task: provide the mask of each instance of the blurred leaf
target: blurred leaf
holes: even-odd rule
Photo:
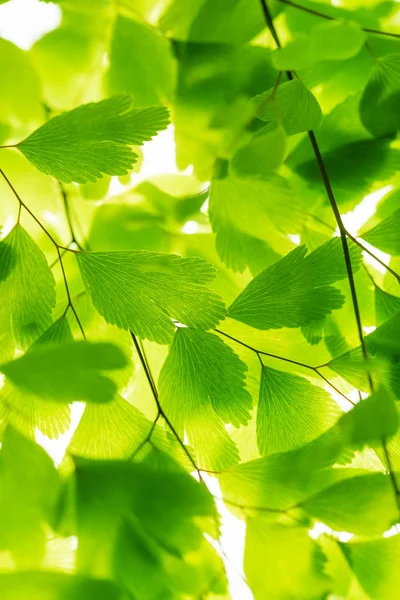
[[[132,95],[135,106],[141,107],[163,104],[172,97],[174,91],[176,75],[176,66],[169,41],[158,34],[156,30],[142,23],[118,15],[111,45],[110,60],[110,68],[108,72],[108,83],[112,93],[126,92]]]
[[[400,580],[400,573],[397,567],[400,559],[400,539],[398,535],[384,539],[344,544],[339,544],[351,568],[370,598],[384,598],[388,600],[395,600]]]
[[[56,438],[62,433],[68,430],[71,424],[71,414],[70,407],[66,404],[60,404],[56,396],[55,400],[44,399],[12,385],[10,381],[6,381],[4,386],[0,392],[1,417],[12,425],[27,437],[35,439],[36,427],[45,435],[51,438]],[[37,346],[48,344],[60,344],[74,341],[66,318],[62,317],[53,323],[49,329],[44,332],[28,350],[28,353]]]
[[[350,58],[358,53],[361,49],[366,39],[366,35],[356,21],[338,21],[333,20],[324,22],[312,29],[310,37],[310,52],[319,60],[344,60]]]
[[[255,600],[262,600],[266,598],[273,600],[285,600],[289,598],[296,598],[300,600],[318,600],[328,592],[330,587],[330,582],[324,571],[324,556],[321,549],[309,535],[306,529],[302,527],[293,527],[265,522],[262,518],[253,518],[247,522],[245,557],[245,572],[254,595]],[[286,577],[288,564],[291,564],[290,577]]]
[[[276,69],[281,71],[302,69],[308,66],[314,62],[314,59],[310,51],[308,42],[306,38],[302,36],[300,36],[295,39],[283,47],[276,50],[275,51],[272,56],[272,61],[273,65]]]
[[[0,370],[16,385],[22,390],[53,401],[70,402],[77,400],[93,402],[107,402],[111,401],[116,391],[116,385],[108,378],[100,373],[104,371],[110,371],[123,368],[126,364],[126,358],[119,348],[108,343],[93,343],[83,341],[60,344],[37,345],[24,355],[11,362],[0,366]]]
[[[0,531],[1,547],[10,549],[16,562],[20,567],[29,569],[39,565],[43,556],[45,547],[45,539],[43,523],[51,523],[55,515],[55,506],[60,490],[60,484],[57,472],[50,458],[41,447],[25,438],[10,426],[4,433],[1,454],[1,467],[0,476],[2,492],[0,502]]]
[[[382,473],[365,473],[336,483],[332,486],[321,491],[307,500],[302,505],[308,513],[337,531],[346,531],[357,534],[366,535],[381,534],[391,528],[398,518],[398,509],[396,504],[395,495],[390,476]]]
[[[94,596],[99,600],[125,600],[126,597],[120,589],[110,581],[95,579],[90,579],[61,573],[41,571],[21,571],[13,573],[0,573],[0,584],[4,600],[20,600],[22,597],[25,600],[35,600],[39,597],[43,600],[92,600]]]
[[[374,70],[363,93],[360,103],[360,111],[361,119],[365,127],[376,137],[382,137],[394,135],[400,126],[400,54],[389,54],[381,58],[377,59]]]
[[[221,564],[204,540],[200,522],[213,522],[215,510],[211,495],[188,474],[180,470],[153,471],[147,464],[131,464],[124,462],[83,461],[79,460],[76,473],[79,547],[78,554],[78,567],[80,572],[99,577],[112,577],[126,590],[140,600],[199,593],[207,586],[213,587],[213,579],[221,574]],[[192,562],[191,553],[206,560],[206,564]]]
[[[286,151],[286,136],[283,127],[279,124],[271,123],[256,133],[249,143],[237,150],[232,158],[232,168],[237,175],[262,177],[277,169],[282,163],[284,159]]]

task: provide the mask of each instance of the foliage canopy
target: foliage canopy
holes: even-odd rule
[[[397,600],[400,583],[400,368],[400,143],[400,53],[399,6],[394,0],[318,0],[57,0],[62,23],[25,50],[0,38],[2,86],[0,101],[0,596],[2,600],[83,600],[298,599]],[[245,531],[242,577],[230,563],[240,545],[240,531]],[[227,547],[226,523],[237,523],[235,543]],[[1,1],[0,16],[15,0]]]

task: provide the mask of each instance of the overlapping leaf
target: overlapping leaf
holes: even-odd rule
[[[262,455],[286,451],[301,446],[317,437],[331,426],[335,421],[339,413],[339,409],[326,391],[313,385],[304,378],[267,367],[263,367],[261,375],[259,398],[257,412],[257,435],[259,451]]]
[[[360,113],[363,124],[374,136],[379,137],[394,135],[400,126],[400,53],[396,53],[381,57],[376,61],[374,69],[361,98],[360,105]]]
[[[321,124],[322,118],[322,111],[314,95],[303,85],[299,79],[293,79],[293,80],[280,84],[277,89],[257,96],[252,99],[252,103],[256,110],[257,117],[266,121],[270,121],[279,118],[287,134],[291,135],[305,131],[316,129]]]
[[[342,306],[344,299],[340,292],[330,284],[346,277],[346,269],[340,239],[334,238],[307,256],[307,248],[303,246],[297,248],[281,260],[259,274],[245,289],[233,303],[229,310],[230,317],[259,329],[277,329],[283,327],[300,327],[320,319]],[[357,270],[360,265],[361,255],[356,245],[351,245],[351,258],[353,270]]]
[[[78,554],[78,567],[80,572],[89,575],[110,576],[139,600],[153,600],[183,595],[190,598],[198,597],[203,589],[224,590],[224,581],[220,559],[204,538],[200,522],[216,535],[212,526],[215,514],[213,499],[207,490],[176,465],[164,472],[151,469],[148,464],[130,464],[125,461],[79,461],[77,467],[77,515],[79,547]]]
[[[237,426],[248,421],[252,402],[250,394],[244,387],[244,379],[246,367],[230,347],[214,334],[180,327],[176,334],[169,354],[160,375],[159,383],[161,403],[167,414],[178,427],[180,431],[186,430],[190,443],[194,448],[199,458],[200,463],[208,468],[216,470],[237,462],[237,449],[225,430],[222,422]]]
[[[25,438],[12,428],[8,427],[3,438],[3,445],[1,451],[1,472],[0,477],[2,493],[0,497],[0,515],[1,549],[10,549],[18,565],[26,569],[31,569],[35,566],[39,566],[45,550],[45,538],[43,523],[52,523],[56,513],[56,503],[60,490],[60,483],[58,475],[50,458],[41,447]]]
[[[213,279],[215,272],[211,264],[199,258],[182,258],[178,256],[142,251],[128,252],[86,252],[77,254],[77,258],[84,282],[95,306],[108,323],[115,324],[124,329],[129,329],[138,336],[161,343],[168,343],[172,339],[174,328],[171,317],[190,326],[207,329],[213,327],[224,317],[225,309],[221,298],[206,288],[205,284]]]
[[[106,371],[111,371],[125,367],[127,363],[126,357],[119,348],[109,343],[92,343],[83,341],[52,345],[38,345],[21,357],[13,361],[0,366],[0,370],[9,378],[11,382],[22,390],[45,399],[62,402],[72,402],[77,400],[92,402],[110,402],[117,390],[117,385],[101,372]]]
[[[20,225],[16,225],[4,239],[0,246],[0,293],[2,299],[0,309],[0,313],[7,312],[9,326],[16,345],[24,349],[30,345],[51,323],[51,314],[56,301],[54,278],[43,253],[26,231]]]

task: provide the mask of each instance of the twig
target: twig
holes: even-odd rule
[[[290,0],[277,0],[286,5],[308,13],[323,19],[333,21],[338,20],[337,18],[322,12],[304,6]],[[400,38],[400,34],[368,28],[362,27],[362,30],[367,33],[386,36],[396,38]]]
[[[286,362],[305,368],[312,371],[327,383],[334,390],[339,394],[347,401],[353,405],[356,404],[335,386],[321,373],[319,371],[320,368],[327,365],[320,365],[316,367],[308,364],[297,361],[278,355],[259,350],[226,333],[218,329],[213,329],[218,333],[245,347],[256,354],[260,361],[262,366],[264,366],[260,356],[265,356]]]

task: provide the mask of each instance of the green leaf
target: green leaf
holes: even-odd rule
[[[103,0],[82,0],[78,3],[70,0],[59,0],[62,16],[61,24],[38,39],[29,52],[39,76],[42,89],[42,98],[48,107],[58,110],[68,110],[86,101],[100,98],[99,94],[104,67],[104,56],[108,50],[114,19],[113,5]],[[37,14],[38,18],[45,20],[44,16]]]
[[[362,535],[381,534],[389,529],[398,519],[398,511],[391,477],[382,473],[365,473],[339,482],[321,491],[302,504],[303,508],[311,515],[337,531],[345,531]]]
[[[136,155],[130,150],[129,145],[139,145],[155,136],[158,131],[165,129],[169,122],[167,109],[160,107],[134,110],[130,96],[118,95],[100,102],[87,104],[53,118],[17,145],[18,149],[42,172],[62,181],[84,183],[97,181],[103,174],[114,175],[126,175],[136,160]]]
[[[333,424],[340,412],[337,406],[328,393],[321,388],[314,386],[304,378],[267,367],[262,367],[257,414],[257,437],[259,450],[262,455],[290,450],[303,445],[316,438]]]
[[[250,142],[237,150],[232,158],[231,165],[233,170],[237,175],[262,177],[277,169],[282,163],[284,159],[286,151],[286,136],[283,127],[278,123],[272,123],[267,125],[254,135]]]
[[[356,199],[361,201],[362,197],[373,191],[378,182],[386,182],[397,172],[400,166],[400,152],[390,146],[387,140],[381,139],[367,139],[344,144],[334,148],[324,154],[324,163],[340,206],[353,208]],[[307,161],[295,166],[295,170],[304,177],[313,189],[321,191],[322,187],[320,171],[314,156]]]
[[[16,562],[20,567],[28,569],[39,565],[45,550],[45,536],[42,523],[52,523],[55,516],[56,503],[60,490],[60,484],[57,472],[50,458],[40,446],[25,438],[12,428],[8,427],[4,434],[1,452],[1,471],[0,476],[2,493],[0,499],[0,546],[4,549],[10,549]]]
[[[246,531],[246,541],[244,565],[247,578],[254,596],[255,600],[263,600],[267,598],[273,600],[286,600],[290,598],[295,598],[299,600],[319,600],[330,590],[330,580],[324,572],[324,556],[321,549],[309,535],[304,527],[292,527],[285,525],[268,523],[266,519],[252,517],[248,520]],[[290,564],[290,573],[287,572]]]
[[[375,302],[376,322],[378,326],[382,324],[386,321],[393,317],[396,313],[400,311],[400,298],[386,292],[379,287],[375,285]]]
[[[400,253],[400,238],[399,234],[400,224],[400,209],[398,209],[385,219],[368,231],[364,232],[362,237],[369,243],[385,252],[398,256]]]
[[[366,444],[373,445],[382,444],[382,440],[386,440],[395,434],[399,425],[399,416],[395,404],[395,399],[389,390],[381,386],[368,398],[360,402],[350,411],[341,417],[336,426],[340,432],[342,438],[346,444],[362,448]]]
[[[346,544],[339,544],[352,570],[362,586],[367,593],[369,598],[385,598],[385,600],[396,600],[400,582],[400,573],[398,566],[400,559],[400,539],[398,535],[389,538],[360,542],[353,542]]]
[[[71,422],[71,410],[67,404],[62,404],[57,400],[43,399],[12,385],[11,381],[6,381],[4,386],[0,392],[1,417],[12,425],[29,438],[35,439],[36,428],[50,438],[56,438],[70,428]],[[74,341],[66,317],[62,317],[52,324],[50,328],[44,332],[28,350],[27,353],[40,345],[47,344],[60,344]]]
[[[38,76],[27,53],[4,39],[0,39],[0,69],[4,76],[3,87],[0,102],[0,112],[2,122],[11,123],[14,127],[15,125],[34,126],[38,126],[43,118],[43,109],[41,105],[40,90],[40,84]],[[19,77],[12,76],[14,72],[19,72]],[[29,103],[25,102],[29,96]]]
[[[4,239],[0,247],[0,275],[0,293],[2,300],[0,311],[7,310],[7,317],[12,334],[17,345],[24,349],[30,345],[51,323],[51,314],[56,302],[54,277],[48,265],[44,254],[25,230],[18,223]]]
[[[189,0],[185,10],[180,2],[176,0],[168,8],[163,20],[171,23],[172,17],[175,16],[177,27],[182,28],[181,22],[186,9],[192,11],[197,9],[198,11],[190,26],[189,37],[192,41],[215,43],[235,44],[240,45],[248,42],[266,27],[265,26],[261,7],[256,4],[251,5],[245,0],[220,0],[216,3],[211,0],[201,2]]]
[[[20,571],[0,574],[0,584],[3,600],[37,600],[39,596],[41,600],[94,600],[124,600],[125,596],[122,591],[111,581],[96,579],[90,579],[63,573],[40,571]]]
[[[130,464],[124,461],[85,461],[79,460],[76,473],[78,538],[78,569],[82,574],[111,577],[138,600],[154,600],[188,594],[199,595],[203,589],[213,588],[213,578],[222,576],[220,562],[204,540],[201,525],[212,528],[215,512],[213,500],[206,488],[198,483],[188,474],[171,464],[171,469],[164,471],[155,471],[145,464]]]
[[[239,177],[232,175],[219,179],[214,179],[211,186],[209,205],[209,215],[213,230],[216,234],[216,246],[222,260],[235,271],[243,271],[247,264],[256,275],[264,268],[278,259],[278,255],[294,247],[286,235],[301,227],[304,219],[300,205],[286,179],[273,173],[262,179]]]
[[[173,56],[170,42],[165,38],[157,33],[155,29],[143,23],[118,16],[116,22],[111,46],[110,59],[110,68],[108,72],[108,82],[111,93],[127,92],[132,95],[136,106],[142,107],[163,104],[173,96],[176,76],[176,62]]]
[[[370,371],[374,382],[382,383],[393,390],[398,398],[400,394],[400,384],[398,368],[399,353],[398,344],[398,337],[400,333],[400,313],[396,313],[393,317],[378,327],[371,333],[365,337],[365,344],[369,358],[367,364],[364,358],[362,350],[359,346],[348,351],[329,362],[329,367],[362,391],[369,391],[370,387],[367,373]]]
[[[377,59],[371,76],[364,90],[360,103],[360,114],[363,125],[376,137],[392,136],[396,133],[400,126],[400,53],[395,54],[388,54]]]
[[[275,69],[282,71],[302,69],[309,66],[315,61],[310,51],[308,41],[305,36],[299,36],[299,37],[290,42],[285,46],[274,51],[272,55],[272,63]]]
[[[343,60],[348,59],[355,55],[360,51],[366,40],[366,34],[357,22],[347,20],[343,21],[337,20],[332,20],[320,24],[312,29],[309,40],[310,46],[310,52],[319,60]]]
[[[340,291],[330,285],[346,277],[346,269],[340,239],[336,237],[327,242],[306,257],[307,249],[304,245],[297,248],[282,259],[258,275],[235,300],[229,310],[230,317],[261,330],[303,326],[313,321],[319,320],[343,304],[343,298]],[[358,270],[361,258],[360,250],[354,245],[350,245],[353,270]]]
[[[16,385],[22,390],[42,397],[43,399],[56,400],[60,402],[71,402],[76,400],[92,402],[107,402],[111,401],[117,389],[115,384],[101,372],[124,368],[128,362],[119,348],[108,343],[93,343],[82,341],[53,345],[38,345],[21,357],[11,362],[0,366],[0,370]]]
[[[168,343],[172,340],[174,329],[171,317],[191,326],[205,329],[213,327],[224,317],[225,309],[221,298],[203,286],[214,278],[214,268],[207,261],[197,258],[182,258],[178,256],[141,251],[129,252],[86,252],[77,254],[78,264],[87,290],[96,308],[108,323],[114,324],[123,329],[129,329],[141,337],[161,343]]]
[[[279,85],[275,92],[271,91],[256,96],[252,99],[252,103],[256,109],[258,118],[267,121],[275,120],[278,116],[282,123],[287,135],[291,135],[315,129],[319,127],[323,118],[320,106],[314,95],[305,87],[299,79],[294,79]]]
[[[168,356],[159,377],[160,401],[167,414],[180,431],[186,430],[190,443],[194,448],[201,463],[215,470],[237,463],[237,451],[234,444],[225,430],[221,421],[237,426],[248,421],[252,404],[251,396],[244,386],[246,366],[233,351],[230,347],[214,334],[185,328],[178,328]]]
[[[159,426],[153,427],[153,422],[148,419],[135,407],[121,397],[117,395],[112,402],[104,404],[88,404],[71,440],[68,450],[72,455],[92,459],[128,459],[134,455],[140,446],[148,437],[151,432],[151,447],[149,443],[143,453],[139,452],[136,457],[140,460],[149,448],[153,448],[157,453],[164,452],[174,456],[180,462],[186,466],[192,467],[178,442],[173,436]]]

